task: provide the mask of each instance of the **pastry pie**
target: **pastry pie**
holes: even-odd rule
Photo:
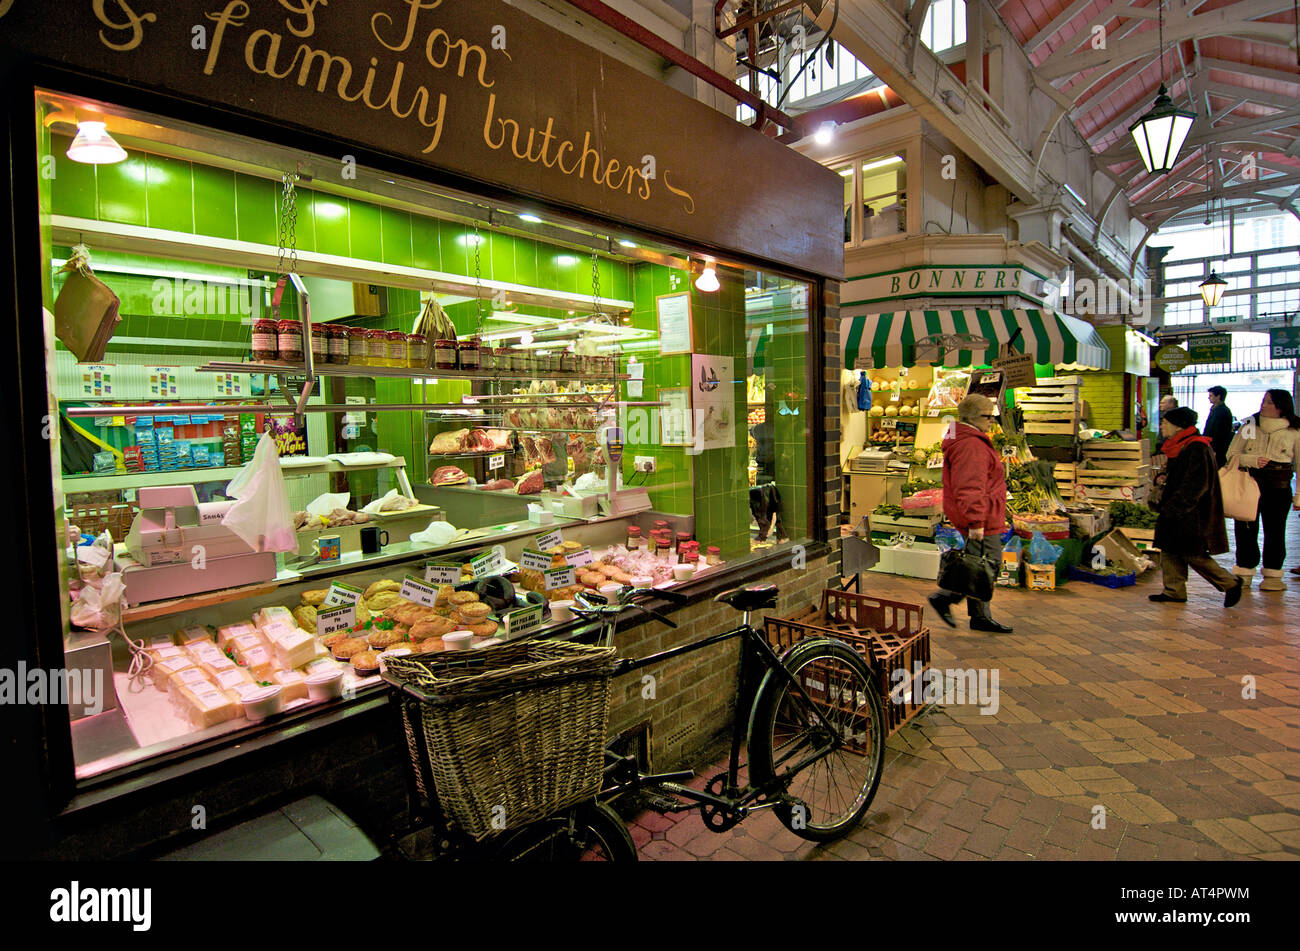
[[[499,626],[497,622],[489,619],[486,619],[480,623],[469,624],[466,629],[478,637],[489,637],[497,631]]]
[[[441,607],[450,603],[449,599],[451,595],[455,593],[454,587],[449,584],[443,584],[438,586],[437,595],[435,601],[435,607]]]
[[[448,597],[450,604],[458,607],[467,604],[477,602],[479,599],[477,594],[472,591],[453,591]]]
[[[400,643],[404,640],[404,636],[395,629],[387,631],[380,630],[374,631],[368,636],[367,640],[370,647],[378,650],[382,650],[391,647]]]
[[[321,641],[322,645],[327,648],[332,650],[334,646],[344,641],[353,638],[350,632],[340,632],[324,637]]]
[[[478,602],[461,605],[458,610],[461,619],[467,624],[482,623],[491,612],[491,607],[487,604]]]
[[[418,640],[429,637],[439,637],[456,629],[458,623],[448,618],[432,616],[423,619],[412,625],[409,636],[413,640]]]
[[[300,627],[305,630],[311,632],[315,632],[317,627],[317,615],[318,611],[317,607],[309,604],[304,604],[294,609],[293,614],[295,620]]]
[[[430,637],[412,645],[412,649],[413,653],[425,653],[445,650],[445,646],[441,637]]]
[[[351,656],[351,663],[355,671],[360,675],[365,676],[379,672],[379,665],[378,652],[374,650],[363,650]]]
[[[321,606],[328,595],[330,589],[318,589],[303,592],[301,597],[304,604],[316,607]]]
[[[383,590],[365,599],[366,607],[372,612],[380,612],[399,603],[403,600],[397,592],[392,590]]]
[[[365,638],[355,637],[342,640],[332,646],[332,653],[336,660],[348,660],[357,654],[369,650],[369,645]]]
[[[382,592],[395,592],[401,590],[401,583],[386,579],[382,579],[373,583],[367,587],[363,595],[364,599],[368,601],[376,595]]]
[[[433,614],[433,608],[410,602],[405,602],[395,605],[385,610],[385,615],[391,617],[400,624],[411,625]]]

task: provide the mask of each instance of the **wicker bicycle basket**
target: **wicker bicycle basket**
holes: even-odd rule
[[[403,725],[420,792],[428,798],[430,780],[444,813],[475,839],[527,824],[596,795],[602,784],[611,677],[617,659],[615,650],[546,640],[528,640],[468,652],[452,651],[434,657],[394,658],[388,661],[386,679],[395,684],[418,688],[420,699],[400,693]],[[425,742],[417,745],[416,730]]]

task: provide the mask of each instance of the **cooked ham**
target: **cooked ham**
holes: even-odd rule
[[[515,487],[516,493],[522,495],[530,495],[540,493],[544,487],[544,482],[543,473],[539,470],[534,470],[525,474],[518,482]]]
[[[458,467],[452,466],[443,466],[437,468],[432,475],[430,482],[436,486],[442,486],[462,484],[468,481],[468,475]]]
[[[465,451],[467,438],[470,434],[469,429],[461,429],[438,434],[433,439],[429,448],[430,454],[452,454]]]

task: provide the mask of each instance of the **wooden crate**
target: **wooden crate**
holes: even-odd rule
[[[1120,532],[1140,551],[1144,553],[1158,553],[1160,549],[1154,548],[1154,528],[1119,527]]]
[[[1073,435],[1077,430],[1077,425],[1073,422],[1036,422],[1026,418],[1024,428],[1025,434],[1044,435]]]
[[[765,636],[774,649],[782,651],[809,637],[834,637],[847,643],[865,659],[876,674],[876,682],[885,710],[887,731],[890,735],[924,708],[922,687],[925,673],[930,666],[930,630],[923,626],[923,609],[919,605],[876,598],[836,589],[824,591],[821,609],[811,606],[787,618],[768,617],[765,621]]]
[[[1075,488],[1075,497],[1081,500],[1119,500],[1144,503],[1148,500],[1150,490],[1148,486],[1142,485],[1133,486],[1129,485],[1109,486],[1090,485],[1080,481]]]
[[[1085,440],[1082,445],[1084,459],[1109,459],[1115,461],[1132,461],[1136,464],[1146,464],[1150,462],[1150,449],[1147,441]]]

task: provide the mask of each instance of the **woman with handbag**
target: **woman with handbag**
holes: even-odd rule
[[[1300,493],[1292,493],[1292,478],[1300,461],[1300,417],[1296,416],[1292,394],[1280,389],[1269,389],[1264,395],[1259,413],[1245,419],[1228,448],[1228,467],[1238,466],[1249,473],[1258,486],[1259,498],[1256,516],[1253,520],[1236,520],[1234,524],[1236,547],[1236,572],[1248,586],[1262,560],[1258,537],[1261,521],[1264,534],[1261,591],[1282,591],[1287,589],[1282,570],[1286,555],[1285,545],[1286,517],[1290,509],[1300,510]]]
[[[957,408],[959,418],[943,441],[943,459],[944,515],[966,537],[965,556],[974,556],[983,562],[991,598],[991,583],[999,570],[1002,554],[1001,534],[1006,530],[1006,483],[1003,463],[987,434],[996,417],[994,401],[985,396],[973,394],[964,398]],[[951,606],[966,596],[971,630],[1010,634],[1013,628],[992,619],[989,601],[967,596],[965,592],[946,589],[941,585],[940,590],[929,596],[929,603],[946,623],[955,626],[951,613]]]
[[[1161,425],[1168,468],[1155,529],[1155,545],[1160,551],[1164,591],[1148,597],[1152,602],[1186,602],[1186,583],[1189,566],[1225,594],[1224,607],[1231,607],[1239,602],[1244,585],[1242,581],[1217,563],[1212,556],[1229,551],[1223,503],[1211,440],[1196,431],[1197,413],[1189,408],[1179,407],[1164,413]]]

